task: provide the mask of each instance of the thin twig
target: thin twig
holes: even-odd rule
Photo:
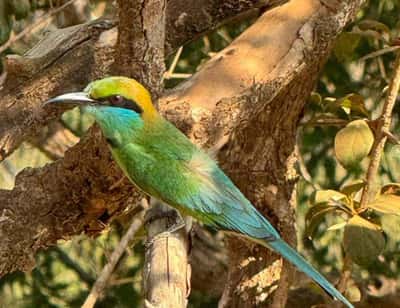
[[[188,78],[192,76],[192,74],[182,73],[174,73],[176,67],[180,58],[181,54],[183,50],[183,47],[181,46],[176,53],[172,62],[168,70],[168,71],[165,72],[163,76],[162,81],[170,79],[184,79]]]
[[[168,75],[169,76],[174,73],[174,71],[178,62],[180,57],[183,50],[183,46],[181,46],[177,51],[171,64],[168,70],[164,75],[165,76],[163,77],[168,79]]]
[[[348,283],[351,278],[352,262],[350,258],[346,256],[345,255],[343,262],[342,270],[340,279],[338,283],[337,284],[337,288],[342,294],[346,291]],[[342,303],[338,302],[333,305],[338,308],[343,306]]]
[[[334,126],[343,127],[347,125],[349,121],[347,120],[342,119],[333,117],[327,117],[320,117],[318,118],[314,117],[309,120],[306,122],[301,123],[300,126],[308,127],[323,126]]]
[[[17,41],[21,39],[26,35],[33,31],[34,29],[40,25],[45,22],[54,15],[60,12],[70,5],[77,0],[70,0],[61,6],[57,8],[53,9],[39,17],[37,21],[30,25],[20,32],[11,38],[4,44],[0,47],[0,54],[3,52],[13,44]]]
[[[376,138],[374,146],[371,153],[371,158],[368,169],[366,185],[363,191],[361,199],[361,207],[365,206],[369,202],[371,197],[375,194],[375,180],[378,173],[380,163],[382,155],[387,138],[387,133],[390,129],[392,114],[400,86],[400,52],[397,51],[393,74],[389,86],[381,117],[376,132]]]
[[[400,47],[400,46],[392,46],[390,47],[384,48],[370,53],[359,59],[358,61],[364,61],[371,58],[377,57],[390,52],[393,52],[399,49]]]
[[[387,84],[389,81],[387,77],[386,70],[383,62],[382,57],[381,58],[380,56],[376,58],[378,65],[380,73],[382,77],[385,81]]]
[[[108,263],[106,264],[92,288],[90,293],[81,308],[92,308],[96,302],[98,297],[100,296],[106,287],[108,281],[110,277],[113,272],[115,267],[120,259],[124,253],[129,242],[133,239],[135,235],[142,225],[143,221],[144,211],[140,211],[142,212],[137,216],[135,216],[129,228],[122,238],[120,242],[113,252]]]
[[[191,77],[193,75],[189,73],[173,73],[171,74],[166,75],[168,76],[164,76],[164,79],[186,79]]]

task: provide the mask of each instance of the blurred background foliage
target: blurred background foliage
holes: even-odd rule
[[[327,62],[299,127],[298,139],[300,179],[298,185],[298,228],[299,250],[329,277],[339,277],[343,262],[343,251],[342,247],[343,229],[327,230],[331,226],[345,220],[343,215],[324,215],[316,227],[312,241],[305,234],[305,216],[310,208],[310,198],[317,189],[339,189],[345,185],[364,178],[368,157],[354,168],[345,169],[336,160],[334,150],[334,138],[341,126],[323,124],[326,115],[347,121],[360,118],[375,119],[381,110],[394,58],[392,51],[368,58],[371,53],[390,47],[400,35],[400,2],[396,0],[370,0],[354,21],[338,39],[333,53]],[[124,227],[117,221],[96,239],[81,235],[37,255],[37,267],[30,273],[14,273],[0,279],[0,307],[79,307],[87,296],[91,286],[124,232]],[[58,14],[45,17],[48,13],[71,1],[45,0],[0,0],[0,38],[1,58],[8,54],[22,54],[31,47],[48,31],[105,16],[111,16],[115,10],[111,1],[91,0],[75,0]],[[353,280],[363,292],[377,297],[396,292],[400,274],[400,218],[396,216],[376,216],[372,218],[380,221],[385,234],[386,244],[382,254],[367,266],[353,266]],[[44,146],[42,142],[26,142],[11,156],[0,164],[0,188],[12,189],[16,173],[27,167],[39,167],[61,156],[60,152],[73,145],[91,124],[81,118],[77,109],[64,114],[60,125],[69,129],[69,135],[58,139],[58,148]],[[183,47],[167,60],[168,72],[165,77],[166,87],[173,87],[199,69],[213,54],[226,46],[252,23],[251,19],[227,25]],[[139,239],[137,244],[128,249],[113,275],[106,293],[95,307],[138,307],[141,302],[141,267],[143,263],[143,246]],[[387,144],[384,155],[379,180],[383,183],[400,182],[400,146]],[[193,291],[189,307],[216,307],[218,299]],[[337,108],[332,111],[331,104],[352,93],[357,94],[363,108]],[[400,133],[399,113],[400,104],[396,104],[394,115],[394,133]],[[19,33],[29,28],[24,36],[18,38]],[[0,81],[6,72],[2,68]]]

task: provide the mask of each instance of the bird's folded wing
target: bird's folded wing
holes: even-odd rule
[[[180,197],[179,203],[190,211],[195,212],[197,217],[209,224],[224,230],[235,232],[258,239],[270,239],[279,238],[279,234],[269,222],[260,214],[216,164],[210,160],[208,168],[203,168],[199,169],[200,166],[193,166],[193,163],[188,166],[186,174],[188,181],[195,185],[189,185],[196,188],[187,191],[187,193]]]

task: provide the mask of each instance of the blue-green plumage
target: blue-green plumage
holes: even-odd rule
[[[128,177],[144,192],[161,200],[185,213],[219,229],[243,235],[279,253],[312,278],[331,295],[345,303],[349,307],[353,307],[343,295],[339,292],[317,271],[292,248],[283,241],[276,230],[252,205],[212,159],[194,145],[177,129],[170,123],[160,116],[152,122],[145,123],[137,114],[129,110],[122,111],[111,107],[99,107],[89,112],[95,116],[111,146],[111,150],[115,159]]]
[[[144,192],[213,227],[241,235],[276,251],[312,278],[332,296],[340,300],[348,307],[354,306],[302,257],[283,240],[275,229],[252,205],[218,166],[216,162],[190,142],[188,138],[156,112],[151,103],[150,95],[141,85],[134,80],[122,77],[111,77],[91,83],[86,89],[87,97],[79,93],[61,96],[50,101],[53,102],[69,100],[83,101],[90,104],[83,107],[83,111],[95,118],[110,146],[113,156],[128,178]],[[102,103],[106,97],[111,106],[106,106]]]

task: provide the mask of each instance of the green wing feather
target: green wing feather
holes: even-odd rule
[[[177,202],[188,208],[191,212],[198,212],[196,216],[200,219],[221,229],[238,233],[257,239],[267,239],[271,240],[279,238],[279,234],[273,227],[252,205],[239,190],[215,163],[209,159],[208,163],[212,166],[207,175],[194,171],[187,172],[188,181],[193,183],[194,189],[181,197]]]

